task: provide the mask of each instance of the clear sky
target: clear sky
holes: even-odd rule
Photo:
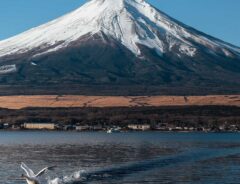
[[[146,0],[161,10],[173,17],[199,30],[233,44],[240,46],[240,0]],[[0,0],[0,40],[7,38],[14,35],[58,17],[70,11],[75,9],[87,1],[85,0]]]

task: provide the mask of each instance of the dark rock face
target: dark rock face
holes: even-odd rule
[[[199,50],[195,57],[190,57],[182,55],[178,57],[170,52],[160,56],[155,51],[141,45],[141,48],[143,57],[137,57],[119,43],[112,39],[106,37],[104,41],[95,35],[94,39],[86,38],[73,42],[69,47],[37,57],[32,57],[33,53],[37,52],[37,50],[25,54],[21,56],[12,56],[9,58],[1,59],[1,64],[13,62],[17,64],[17,72],[3,75],[0,75],[0,82],[1,86],[11,86],[16,89],[16,93],[38,93],[39,88],[39,93],[80,94],[105,94],[130,95],[141,94],[145,95],[158,94],[189,94],[236,93],[240,92],[240,60],[235,58],[227,58],[220,55],[213,56]],[[18,88],[21,88],[25,86],[24,92],[20,92]]]
[[[17,67],[17,72],[8,74],[0,75],[0,93],[5,94],[79,94],[104,95],[175,95],[179,95],[240,93],[240,60],[238,56],[231,57],[227,57],[220,54],[209,54],[207,49],[199,46],[196,54],[193,58],[180,53],[178,48],[173,48],[171,52],[167,52],[163,55],[158,55],[155,51],[144,46],[139,45],[142,52],[142,57],[137,57],[122,45],[113,39],[105,35],[89,37],[87,36],[71,43],[68,47],[53,52],[36,57],[32,57],[41,50],[37,48],[22,55],[12,55],[4,58],[0,58],[1,65],[15,63]]]

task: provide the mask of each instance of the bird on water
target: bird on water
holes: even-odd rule
[[[21,168],[25,171],[26,175],[24,174],[22,174],[22,179],[25,179],[27,183],[28,184],[40,184],[39,179],[40,176],[44,175],[47,171],[52,170],[57,166],[46,167],[44,168],[36,174],[29,168],[28,168],[26,164],[22,163],[21,164]]]

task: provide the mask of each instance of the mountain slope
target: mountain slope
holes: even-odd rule
[[[194,93],[200,93],[240,92],[240,49],[234,46],[200,32],[172,18],[148,4],[143,0],[91,0],[80,8],[60,18],[11,38],[0,42],[0,84],[8,85],[34,86],[38,88],[49,85],[58,88],[63,84],[70,86],[91,86],[91,90],[98,91],[99,85],[111,91],[115,87],[120,88],[119,94],[125,94],[126,85],[133,94],[151,88],[153,93],[173,93],[190,93],[189,89],[193,89]]]

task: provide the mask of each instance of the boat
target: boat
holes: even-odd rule
[[[117,128],[111,128],[107,130],[107,133],[111,134],[112,133],[118,133],[122,130],[121,129],[120,127],[115,127]]]

